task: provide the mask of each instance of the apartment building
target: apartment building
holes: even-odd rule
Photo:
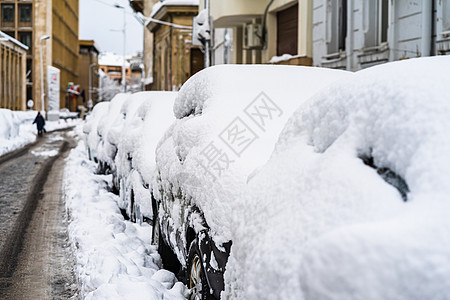
[[[80,105],[88,108],[88,102],[91,98],[94,106],[98,101],[98,95],[99,81],[98,76],[99,62],[98,58],[100,52],[98,47],[94,40],[79,40],[79,79],[81,94],[78,98],[77,105],[77,109]]]
[[[47,78],[47,64],[60,70],[60,107],[66,107],[72,110],[76,110],[76,94],[68,92],[69,83],[78,83],[78,40],[79,0],[0,0],[0,9],[1,13],[0,24],[0,29],[29,47],[26,62],[27,70],[26,99],[33,99],[35,104],[34,109],[45,109],[41,99],[41,78],[40,74],[41,64],[40,57],[42,48],[42,61],[44,77]],[[45,92],[47,89],[47,80],[43,80]],[[49,39],[44,38],[48,35]]]
[[[153,81],[153,73],[152,75],[153,67],[153,35],[150,30],[144,28],[143,35],[143,62],[144,66],[143,83],[145,90],[151,90]],[[130,5],[134,11],[134,12],[142,14],[143,20],[143,27],[146,22],[146,18],[150,16],[152,12],[153,5],[160,1],[157,0],[129,0]]]
[[[4,108],[14,110],[26,110],[26,55],[28,47],[6,34],[0,31],[0,108]]]
[[[152,89],[157,90],[178,90],[187,79],[204,67],[204,57],[202,51],[197,47],[192,45],[192,30],[191,28],[194,16],[198,14],[198,1],[161,1],[156,3],[153,7],[150,16],[154,19],[178,25],[176,26],[149,21],[146,26],[153,34],[153,80]]]
[[[210,13],[213,27],[216,31],[217,37],[217,29],[224,28],[232,31],[232,63],[256,64],[272,62],[295,65],[312,65],[312,0],[270,0],[266,1],[256,0],[229,0],[225,1],[217,0],[210,0]],[[221,41],[216,39],[212,49],[216,49],[228,40]],[[200,9],[204,9],[204,5],[201,0]],[[220,32],[226,38],[229,34]]]
[[[450,54],[450,1],[433,0],[400,1],[378,0],[369,1],[349,0],[314,0],[313,15],[313,58],[315,66],[352,70],[358,70],[382,63],[409,58],[436,55]]]

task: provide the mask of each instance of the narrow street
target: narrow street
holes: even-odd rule
[[[74,269],[74,261],[69,248],[67,230],[61,184],[64,167],[64,160],[75,143],[70,136],[69,130],[48,133],[34,144],[0,159],[0,299],[67,299],[77,297]]]

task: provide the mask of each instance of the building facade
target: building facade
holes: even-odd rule
[[[313,26],[313,57],[315,66],[352,70],[358,70],[385,62],[417,57],[435,55],[444,55],[450,53],[450,1],[432,0],[402,1],[377,0],[371,1],[342,0],[314,0]]]
[[[143,62],[144,66],[143,83],[145,90],[151,90],[153,81],[153,67],[153,35],[150,30],[144,28],[143,33]],[[152,11],[153,5],[160,1],[157,0],[129,0],[130,5],[135,12],[142,15],[143,25],[145,28],[146,18],[150,16]]]
[[[232,63],[256,64],[261,63],[268,63],[274,61],[278,63],[297,65],[312,65],[312,0],[275,0],[271,1],[249,0],[245,1],[237,0],[222,1],[218,0],[210,0],[210,12],[213,28],[229,28],[232,32]],[[222,41],[215,40],[214,49],[220,47],[222,42],[227,43],[226,38]],[[283,57],[284,59],[272,60],[277,57]],[[205,8],[201,2],[200,9]],[[228,36],[221,31],[220,35]]]
[[[148,22],[147,27],[153,34],[153,79],[152,90],[178,90],[181,86],[190,76],[203,69],[204,63],[204,57],[201,49],[192,45],[192,29],[188,28],[192,26],[193,17],[198,14],[198,5],[193,2],[181,5],[177,2],[170,2],[166,3],[162,1],[156,4],[152,10],[151,17],[158,20],[175,24],[181,26],[174,26],[166,25],[154,22]]]
[[[99,69],[110,78],[114,80],[120,85],[122,81],[123,56],[118,55],[108,52],[99,54]],[[129,85],[131,77],[131,71],[129,62],[126,59],[125,64],[125,75],[127,87]]]
[[[27,53],[28,47],[6,34],[0,31],[0,108],[4,108],[14,110],[26,110],[26,69]]]
[[[98,71],[98,64],[99,49],[93,40],[79,40],[79,79],[81,94],[79,98],[78,96],[77,108],[80,106],[88,107],[88,102],[91,98],[94,106],[98,101],[98,90],[99,86]]]
[[[66,107],[72,110],[76,109],[76,100],[67,93],[69,82],[78,83],[78,26],[79,0],[0,0],[0,8],[1,12],[0,29],[29,47],[26,64],[27,68],[27,75],[26,94],[27,99],[33,99],[35,104],[34,109],[45,109],[41,99],[41,79],[40,72],[41,68],[40,53],[42,48],[43,66],[43,71],[45,79],[47,74],[47,64],[60,69],[60,107]],[[45,92],[47,88],[47,81],[43,79]],[[40,39],[46,35],[50,35],[50,39]]]

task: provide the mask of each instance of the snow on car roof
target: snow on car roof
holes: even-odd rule
[[[192,198],[192,202],[201,208],[215,238],[226,241],[239,199],[239,195],[245,187],[248,175],[267,161],[279,134],[288,118],[297,106],[312,96],[324,87],[346,76],[352,76],[351,72],[319,68],[259,65],[223,65],[205,69],[194,75],[182,86],[175,101],[174,112],[177,119],[162,139],[157,149],[157,163],[162,189],[166,191],[172,190],[174,195],[181,193],[187,198]],[[174,199],[172,216],[177,216],[176,210],[180,208],[179,199]],[[154,189],[155,198],[162,199],[158,189]],[[182,220],[174,220],[175,224],[179,224]]]
[[[151,183],[155,172],[155,151],[158,143],[166,131],[175,119],[173,112],[173,105],[177,92],[152,92],[152,94],[149,101],[144,102],[138,110],[138,115],[143,119],[140,137],[140,142],[137,146],[133,156],[133,167],[139,171],[146,183]]]
[[[97,149],[100,138],[97,132],[98,126],[101,119],[109,110],[109,102],[101,102],[96,104],[93,108],[92,112],[86,117],[86,121],[83,127],[83,132],[86,134],[85,139],[86,145],[90,152],[92,158],[96,157]]]
[[[172,110],[176,92],[152,91],[136,93],[129,97],[122,107],[122,115],[127,115],[123,125],[119,126],[116,133],[120,141],[118,144],[118,152],[116,158],[116,162],[120,175],[125,175],[126,170],[130,167],[129,158],[132,158],[133,167],[138,169],[143,174],[147,175],[148,182],[150,182],[153,175],[155,158],[154,151],[159,140],[174,119]]]
[[[100,161],[105,162],[111,167],[114,167],[114,159],[113,155],[115,152],[115,145],[113,146],[110,141],[109,133],[112,127],[116,125],[116,121],[119,116],[122,105],[125,101],[128,98],[129,94],[120,93],[115,96],[110,102],[108,113],[101,118],[97,128],[97,132],[102,142],[98,144],[97,151],[97,156]]]
[[[382,65],[358,72],[351,78],[331,86],[300,107],[287,124],[281,135],[271,159],[249,183],[250,197],[241,203],[242,216],[235,219],[234,244],[227,268],[225,294],[244,299],[278,298],[287,299],[315,299],[319,298],[348,299],[413,299],[446,298],[450,273],[449,239],[450,229],[448,196],[450,176],[450,102],[448,98],[448,79],[450,75],[450,56],[414,59]],[[405,202],[398,190],[379,175],[388,168],[406,181],[409,189]],[[372,157],[374,170],[363,162],[363,157]]]

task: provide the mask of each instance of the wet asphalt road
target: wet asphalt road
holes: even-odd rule
[[[64,157],[68,155],[70,149],[75,143],[68,130],[50,133],[40,139],[34,144],[0,159],[0,299],[76,299],[77,295],[74,271],[74,260],[71,254],[68,238],[62,190],[62,178],[64,167]]]

